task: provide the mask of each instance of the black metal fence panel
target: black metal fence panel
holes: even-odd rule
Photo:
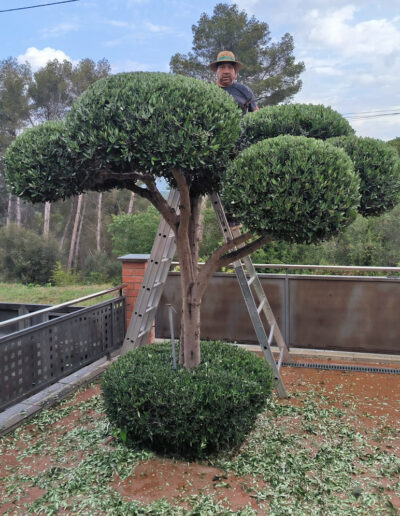
[[[59,317],[68,313],[72,313],[83,309],[83,307],[71,306],[62,308],[56,311],[35,315],[35,312],[51,306],[51,305],[28,304],[14,303],[8,303],[0,302],[0,322],[6,321],[28,313],[33,315],[28,319],[14,323],[0,329],[0,337],[50,320]]]
[[[400,320],[399,316],[400,278],[340,276],[324,276],[269,274],[260,274],[260,279],[288,347],[345,351],[400,354]],[[201,337],[205,339],[256,344],[256,338],[235,274],[216,274],[212,279],[203,300],[201,316]],[[179,336],[181,306],[179,273],[170,273],[166,285],[156,316],[156,338],[169,338],[170,332],[167,304],[172,304],[177,313],[174,317],[174,334]]]
[[[81,368],[107,355],[121,346],[125,335],[125,301],[123,297],[119,297],[56,318],[5,336],[0,338],[0,411],[30,396]]]

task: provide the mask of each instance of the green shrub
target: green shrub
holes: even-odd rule
[[[50,279],[58,258],[58,252],[56,244],[52,239],[45,239],[33,232],[15,225],[11,225],[0,229],[0,273],[3,280],[8,281],[15,281],[27,284],[46,284]]]
[[[215,342],[201,342],[201,361],[200,366],[189,370],[179,367],[176,371],[171,368],[171,345],[167,343],[141,347],[121,357],[109,367],[103,377],[102,390],[107,414],[112,424],[126,433],[127,443],[147,447],[158,452],[189,457],[201,457],[218,451],[237,447],[249,431],[271,392],[273,377],[270,367],[261,359],[252,353],[231,345]]]
[[[113,252],[118,255],[122,255],[127,253],[142,254],[150,253],[154,242],[161,217],[158,211],[151,204],[144,212],[140,212],[133,214],[112,215],[112,221],[107,228],[108,232],[111,233],[113,248]]]
[[[268,233],[277,239],[300,243],[311,243],[331,236],[339,232],[355,218],[359,199],[358,187],[359,179],[354,172],[352,162],[346,153],[324,141],[298,136],[281,136],[261,141],[242,151],[227,170],[222,195],[223,200],[233,215],[255,233]]]
[[[395,148],[380,140],[370,138],[352,137],[330,138],[329,143],[338,147],[343,148],[353,161],[355,170],[360,176],[360,190],[361,198],[358,212],[364,216],[379,215],[391,209],[399,202],[400,184],[400,160]]]
[[[280,135],[305,136],[324,140],[331,137],[352,135],[354,132],[349,123],[340,114],[328,107],[322,105],[300,104],[287,104],[276,106],[270,106],[263,108],[256,112],[247,114],[242,118],[241,127],[240,148],[244,148],[263,139],[276,137]]]
[[[97,252],[91,253],[85,259],[82,270],[85,282],[97,284],[106,283],[111,283],[115,285],[121,284],[122,280],[122,266],[121,262],[114,258],[110,258],[105,252]]]
[[[53,271],[52,272],[50,280],[52,285],[57,286],[66,286],[77,285],[81,283],[82,279],[81,275],[77,272],[72,270],[68,270],[63,267],[60,261],[58,261]]]

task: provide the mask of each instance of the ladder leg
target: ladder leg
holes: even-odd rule
[[[148,335],[152,327],[155,315],[167,278],[170,265],[176,249],[176,245],[174,235],[169,225],[162,219],[160,223],[143,279],[124,341],[121,352],[123,354],[146,343],[148,338]],[[172,208],[177,209],[179,202],[179,191],[174,189],[169,192],[168,203]]]
[[[289,361],[289,354],[285,343],[281,335],[264,291],[263,290],[256,271],[251,261],[250,257],[246,257],[245,265],[250,276],[250,280],[248,280],[241,260],[234,262],[235,271],[248,312],[264,357],[271,367],[276,381],[276,389],[279,397],[284,398],[288,396],[279,372],[280,364],[284,355]],[[210,197],[222,233],[225,241],[232,240],[234,236],[228,224],[224,210],[218,194],[212,194]],[[278,368],[277,366],[270,347],[270,340],[267,336],[260,315],[261,310],[268,315],[267,320],[271,329],[271,336],[274,335],[281,350],[280,362]],[[255,290],[258,297],[259,306],[256,305],[253,294],[250,287],[252,284],[256,286]]]

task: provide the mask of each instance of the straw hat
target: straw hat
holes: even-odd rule
[[[217,60],[211,63],[209,66],[210,69],[215,72],[216,71],[219,64],[224,63],[230,63],[234,65],[237,72],[242,67],[242,63],[241,63],[235,59],[235,55],[232,52],[228,51],[220,51],[217,56]]]

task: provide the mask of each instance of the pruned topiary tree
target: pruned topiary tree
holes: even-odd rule
[[[295,242],[311,242],[327,238],[340,231],[353,220],[359,203],[359,177],[348,154],[344,150],[317,139],[352,135],[353,131],[347,122],[329,108],[304,106],[264,108],[243,118],[241,125],[240,113],[231,97],[215,85],[180,76],[140,72],[118,75],[99,80],[76,101],[68,115],[63,129],[54,128],[57,138],[36,137],[41,126],[23,134],[10,146],[5,159],[7,180],[14,193],[32,201],[52,200],[91,189],[101,191],[115,187],[127,188],[151,201],[175,233],[181,273],[182,311],[180,342],[180,363],[188,369],[200,364],[200,306],[209,280],[214,272],[275,239],[283,239]],[[222,245],[212,253],[201,268],[197,267],[200,205],[201,195],[222,190],[224,204],[249,228],[243,234]],[[157,178],[164,178],[171,187],[180,189],[179,212],[170,208],[157,187]],[[384,162],[384,181],[390,181],[395,197],[399,191],[399,161]],[[272,132],[269,128],[271,116],[281,120]],[[366,187],[360,194],[369,197],[372,190]],[[290,126],[283,124],[291,109]],[[277,136],[281,131],[295,136]],[[43,184],[43,177],[52,184]],[[370,181],[368,173],[363,180]]]
[[[358,210],[360,214],[364,216],[379,215],[393,208],[399,202],[399,188],[400,170],[398,165],[399,157],[395,148],[380,140],[366,137],[360,138],[350,136],[346,137],[344,136],[329,139],[329,143],[338,147],[343,148],[352,160],[356,171],[360,178],[360,190],[361,198]]]

